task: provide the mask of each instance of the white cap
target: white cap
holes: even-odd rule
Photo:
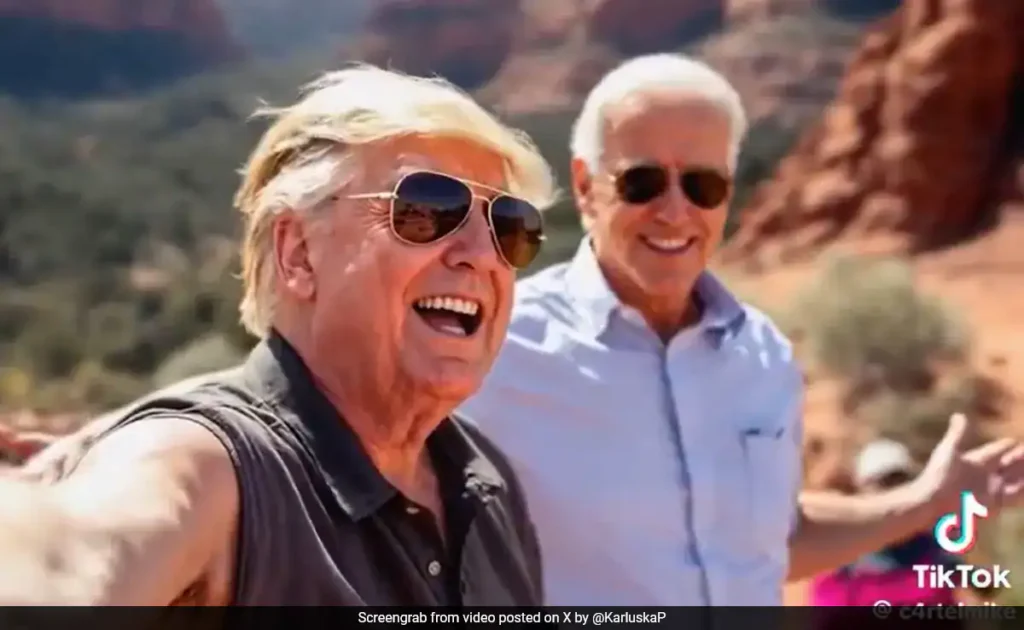
[[[895,473],[913,473],[915,465],[913,458],[908,449],[901,443],[887,439],[880,439],[867,445],[857,457],[854,474],[854,482],[859,486],[869,483],[887,475]]]

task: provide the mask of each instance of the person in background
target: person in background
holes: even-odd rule
[[[505,338],[516,271],[532,262],[542,239],[541,209],[556,195],[552,171],[530,141],[499,122],[461,91],[441,79],[415,78],[364,65],[326,74],[293,106],[269,112],[276,118],[250,157],[236,202],[244,218],[242,322],[260,341],[242,367],[191,379],[152,394],[91,423],[42,484],[18,475],[0,475],[0,605],[541,605],[543,589],[537,539],[517,480],[498,448],[452,413],[478,387]]]
[[[912,534],[837,570],[817,577],[811,582],[810,603],[815,606],[871,606],[880,600],[887,600],[895,606],[923,604],[928,605],[955,605],[958,600],[954,589],[936,586],[919,588],[917,575],[912,567],[918,564],[942,565],[949,566],[958,564],[960,560],[941,549],[935,539],[932,529],[928,528]],[[910,483],[918,470],[909,451],[902,443],[883,439],[868,444],[856,458],[852,479],[855,491],[864,494],[883,493]],[[831,628],[831,623],[823,622],[821,628]]]

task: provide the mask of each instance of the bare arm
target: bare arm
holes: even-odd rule
[[[65,480],[51,486],[12,479],[0,480],[0,605],[166,605],[212,569],[232,540],[239,501],[233,466],[222,444],[208,431],[190,421],[170,418],[152,419],[127,426],[102,439],[87,454],[78,468]]]
[[[973,492],[983,504],[993,508],[1019,501],[1024,482],[1024,448],[1013,438],[997,439],[964,453],[961,449],[967,426],[966,417],[955,415],[946,434],[933,452],[926,467],[914,481],[887,492],[869,495],[847,496],[834,493],[801,493],[798,525],[790,541],[790,580],[800,580],[853,561],[864,554],[873,552],[920,532],[930,531],[942,514],[956,510],[962,491]]]
[[[881,549],[894,542],[930,528],[938,516],[936,507],[916,485],[910,484],[885,493],[851,496],[828,492],[801,492],[797,526],[790,540],[790,557],[789,580],[802,580],[852,562],[863,555]]]

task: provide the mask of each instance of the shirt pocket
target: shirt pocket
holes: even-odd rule
[[[758,550],[764,554],[784,559],[788,554],[788,536],[795,517],[795,496],[796,486],[791,473],[794,464],[790,460],[794,455],[782,430],[760,432],[746,432],[742,436],[749,516],[749,521]]]

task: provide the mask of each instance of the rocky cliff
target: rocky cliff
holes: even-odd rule
[[[1024,151],[1024,3],[983,0],[907,0],[897,13],[875,26],[863,40],[834,101],[778,168],[774,177],[756,192],[742,219],[741,228],[722,256],[727,260],[745,260],[763,265],[810,256],[839,238],[876,243],[883,251],[920,251],[956,242],[991,227],[1021,197]]]
[[[781,127],[798,128],[817,118],[825,105],[832,99],[843,76],[850,56],[859,43],[862,29],[859,24],[841,20],[819,12],[780,13],[776,16],[744,12],[741,21],[731,23],[730,27],[702,42],[693,52],[724,74],[739,92],[751,120],[770,118]]]
[[[517,56],[556,51],[577,56],[593,56],[592,47],[601,45],[620,56],[677,47],[723,26],[725,4],[720,0],[566,0],[558,2],[535,0],[383,0],[371,14],[364,36],[346,53],[379,63],[387,63],[415,73],[437,72],[468,88],[476,88],[493,79],[506,62]]]
[[[375,63],[388,65],[416,74],[438,73],[466,87],[475,87],[491,77],[510,53],[515,35],[519,28],[522,16],[519,0],[383,0],[369,17],[364,34],[356,44],[356,56]]]
[[[155,84],[238,57],[240,51],[230,34],[215,0],[13,0],[0,0],[0,88],[24,95],[76,95]]]
[[[860,13],[876,16],[890,9],[895,0],[858,1],[826,0],[532,0],[385,0],[373,10],[364,33],[343,55],[389,65],[415,73],[438,73],[476,92],[486,103],[510,115],[574,108],[599,77],[625,57],[644,53],[692,48],[735,81],[754,117],[784,115],[784,123],[800,123],[830,99],[862,27],[848,6],[858,5]],[[840,21],[829,15],[829,10],[844,14]]]
[[[304,52],[308,50],[331,50],[359,30],[376,0],[216,0],[234,37],[254,56],[275,58],[287,56],[297,51]]]

